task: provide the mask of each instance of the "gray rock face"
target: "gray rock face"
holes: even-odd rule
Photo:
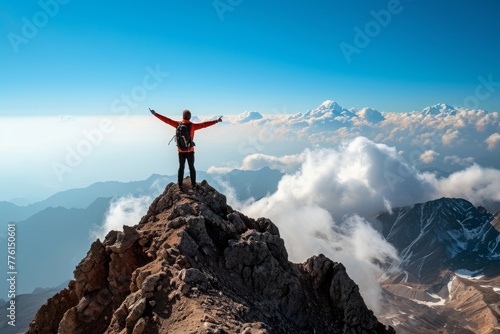
[[[111,231],[102,243],[98,239],[75,270],[75,279],[67,289],[52,298],[37,314],[30,326],[29,333],[277,333],[394,333],[393,329],[383,326],[365,305],[356,285],[348,276],[343,265],[332,261],[320,254],[309,259],[304,264],[294,264],[288,261],[288,255],[278,229],[270,220],[263,218],[255,220],[247,217],[228,206],[225,197],[203,181],[197,190],[182,194],[174,184],[168,185],[163,194],[154,200],[147,213],[136,227],[126,227],[123,232]],[[70,303],[61,301],[69,296],[73,296]]]

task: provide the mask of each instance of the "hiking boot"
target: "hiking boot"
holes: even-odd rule
[[[195,183],[192,187],[192,190],[197,190],[198,188],[198,187]]]

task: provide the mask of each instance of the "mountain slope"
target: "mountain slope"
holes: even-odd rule
[[[8,324],[11,319],[8,316],[8,306],[5,301],[0,302],[0,333],[7,334],[22,333],[27,330],[31,321],[40,307],[50,298],[67,285],[67,281],[64,285],[54,288],[42,289],[38,289],[29,294],[21,294],[16,296],[16,318],[15,327]]]
[[[83,256],[91,243],[89,236],[91,231],[97,226],[101,226],[106,212],[113,198],[129,195],[138,196],[147,195],[156,197],[173,177],[154,174],[146,180],[129,182],[101,182],[95,183],[86,188],[72,189],[58,193],[45,200],[26,207],[19,207],[7,202],[0,202],[0,209],[7,207],[13,210],[13,215],[9,216],[10,211],[6,211],[4,217],[18,217],[12,221],[17,221],[19,232],[23,234],[19,244],[18,256],[24,273],[20,278],[19,293],[27,293],[38,287],[49,287],[57,285],[71,278],[71,273],[78,260]],[[235,188],[236,196],[242,201],[252,197],[261,197],[274,190],[282,175],[279,171],[264,168],[256,171],[245,171],[235,170],[226,174],[213,176],[199,171],[199,177],[210,177],[221,188],[227,184]],[[0,235],[0,245],[5,245],[6,235]],[[0,285],[0,295],[5,295],[6,285]],[[21,220],[17,220],[22,217],[27,217]]]
[[[148,212],[136,227],[124,227],[123,232],[111,231],[103,242],[97,240],[75,270],[75,281],[70,282],[69,286],[49,300],[39,311],[30,326],[28,333],[117,333],[132,332],[136,334],[151,333],[394,333],[393,328],[386,329],[365,305],[356,285],[348,276],[342,264],[333,262],[322,255],[312,257],[302,264],[289,263],[287,253],[277,227],[266,218],[252,219],[234,210],[226,204],[226,198],[203,181],[197,190],[180,193],[176,184],[170,184],[160,196],[153,201]],[[187,181],[184,188],[190,188]]]
[[[380,215],[376,218],[382,223],[384,236],[400,253],[402,260],[402,266],[410,275],[410,280],[414,279],[418,282],[428,283],[435,279],[443,269],[455,270],[466,269],[472,272],[481,272],[492,275],[498,275],[500,265],[500,234],[490,222],[493,220],[493,215],[483,210],[476,208],[467,200],[442,198],[440,199],[408,207],[393,210],[393,214],[385,213]]]
[[[381,317],[387,323],[392,324],[399,333],[414,334],[437,333],[446,329],[445,333],[470,334],[500,334],[500,245],[500,232],[493,227],[494,217],[483,208],[476,208],[469,202],[462,199],[443,198],[409,207],[394,209],[392,214],[384,213],[377,217],[382,223],[384,236],[398,249],[402,258],[402,273],[395,273],[381,282],[384,290],[387,312]]]
[[[94,202],[97,198],[108,197],[122,197],[130,194],[137,196],[146,194],[156,196],[160,193],[162,188],[175,178],[172,176],[165,176],[154,174],[145,180],[126,182],[111,181],[94,183],[87,187],[71,189],[64,191],[58,192],[44,200],[25,206],[20,206],[4,201],[0,202],[0,212],[2,212],[2,217],[0,217],[0,223],[20,222],[43,210],[50,208],[62,207],[68,209],[77,208],[82,209],[86,208]]]
[[[116,198],[130,195],[138,197],[143,195],[158,196],[167,184],[177,180],[177,176],[154,174],[144,180],[125,182],[113,181],[97,182],[83,188],[76,188],[58,192],[44,200],[24,206],[20,206],[4,201],[0,201],[0,210],[1,214],[0,223],[4,224],[26,220],[31,216],[49,207],[80,208],[86,208],[99,197],[112,197]],[[279,171],[266,167],[259,170],[234,170],[225,174],[208,174],[202,171],[197,171],[198,179],[206,179],[220,190],[219,180],[225,182],[235,189],[239,200],[245,200],[252,197],[259,198],[275,190],[282,175]]]

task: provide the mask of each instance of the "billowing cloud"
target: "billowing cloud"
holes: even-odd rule
[[[297,172],[284,175],[279,184],[276,192],[257,201],[241,205],[241,210],[253,217],[266,216],[273,220],[279,228],[293,262],[300,262],[317,253],[323,253],[332,259],[345,264],[349,274],[359,286],[362,294],[371,309],[379,310],[380,289],[376,280],[390,265],[398,262],[398,256],[392,247],[368,224],[378,212],[391,211],[393,207],[407,206],[446,196],[464,198],[478,205],[485,202],[500,202],[500,171],[475,165],[445,178],[440,178],[434,174],[421,172],[407,163],[394,147],[376,143],[363,136],[345,142],[336,149],[306,149],[303,153],[303,162]]]
[[[279,157],[269,155],[259,154],[254,154],[247,156],[243,159],[242,165],[240,169],[245,170],[255,170],[260,169],[264,167],[268,167],[285,172],[289,171],[296,170],[298,166],[302,163],[304,159],[304,154],[302,153],[292,155],[287,155]]]
[[[259,154],[272,156],[292,155],[302,152],[305,148],[336,147],[340,142],[362,136],[402,151],[407,162],[417,167],[421,166],[427,169],[454,172],[471,162],[464,160],[435,158],[430,164],[424,164],[419,158],[424,152],[431,150],[443,157],[473,158],[475,163],[500,169],[500,155],[490,153],[499,147],[500,122],[498,112],[458,108],[440,104],[412,112],[377,112],[376,108],[365,108],[358,111],[352,108],[345,108],[335,101],[327,100],[311,110],[287,115],[286,109],[270,114],[261,114],[256,111],[245,112],[239,115],[224,117],[223,123],[203,130],[196,134],[197,152],[197,169],[206,170],[212,165],[211,171],[225,172],[240,167],[243,157],[253,154]],[[148,114],[143,116],[47,117],[2,117],[0,124],[0,136],[8,139],[9,145],[4,145],[0,149],[8,158],[0,167],[0,171],[5,180],[0,196],[5,199],[25,196],[29,193],[39,200],[54,193],[54,189],[83,187],[97,180],[108,180],[112,179],[135,180],[154,173],[171,174],[176,173],[177,163],[175,145],[166,145],[176,131]],[[208,119],[200,115],[193,115],[193,120],[203,120]],[[117,165],[128,167],[118,169],[110,167]],[[179,115],[168,115],[178,120]],[[129,162],[142,162],[136,166]]]
[[[350,276],[360,287],[361,294],[369,307],[377,314],[380,310],[381,290],[377,282],[378,278],[384,273],[384,269],[376,263],[381,263],[386,266],[399,262],[396,250],[388,243],[361,217],[354,215],[347,218],[340,223],[335,222],[328,211],[313,203],[304,203],[299,205],[294,201],[288,201],[281,192],[272,199],[272,205],[267,206],[265,212],[257,204],[249,207],[245,210],[247,214],[263,214],[273,220],[280,229],[280,233],[285,242],[291,260],[295,262],[302,262],[312,255],[321,253],[334,260],[341,262],[345,265]]]
[[[471,157],[462,158],[456,155],[451,155],[453,156],[445,156],[444,161],[451,164],[451,165],[470,166],[474,163],[474,159],[475,158]]]
[[[238,123],[245,123],[254,120],[262,119],[263,117],[261,114],[255,111],[247,111],[235,117],[233,120]]]
[[[459,136],[459,131],[457,130],[449,129],[442,135],[442,139],[443,145],[452,145],[455,139]]]
[[[420,159],[423,163],[427,164],[432,163],[439,154],[439,153],[436,152],[432,150],[428,150],[426,151],[420,155]]]
[[[486,138],[485,142],[487,143],[488,149],[489,150],[494,150],[496,147],[499,142],[500,144],[500,133],[494,133],[487,138]]]
[[[212,166],[208,168],[207,173],[212,174],[223,174],[228,173],[238,167],[234,167],[236,168],[230,167],[224,167]]]
[[[103,224],[98,229],[91,232],[91,238],[94,239],[98,238],[102,240],[111,230],[115,230],[122,231],[124,225],[133,226],[137,224],[144,215],[145,215],[152,200],[153,199],[149,196],[136,197],[128,196],[126,197],[122,197],[112,201],[104,219]]]
[[[342,141],[360,136],[395,147],[400,151],[407,152],[407,160],[413,165],[424,164],[430,168],[451,171],[458,171],[458,167],[470,162],[464,161],[460,163],[455,159],[437,159],[438,156],[447,157],[457,156],[466,157],[474,157],[475,162],[500,168],[500,156],[493,156],[487,151],[498,147],[500,123],[498,112],[492,112],[454,107],[443,103],[428,107],[420,111],[406,112],[380,112],[372,108],[364,108],[358,111],[352,108],[348,109],[331,100],[327,100],[314,109],[292,115],[266,115],[254,122],[245,123],[253,126],[253,138],[255,153],[271,155],[282,155],[272,149],[292,143],[313,147],[330,147]],[[232,123],[243,128],[244,124]],[[262,132],[267,135],[258,137]],[[249,127],[244,130],[252,131]]]
[[[292,261],[302,262],[308,257],[320,252],[335,260],[345,264],[349,274],[359,285],[366,302],[375,312],[379,310],[380,291],[377,281],[385,269],[375,263],[387,266],[398,261],[396,252],[370,225],[363,217],[390,207],[391,203],[398,205],[410,204],[423,199],[424,194],[431,192],[424,178],[420,178],[417,171],[400,160],[399,156],[395,149],[382,144],[377,144],[363,137],[359,137],[343,145],[340,150],[326,149],[304,151],[304,161],[299,171],[283,177],[275,193],[243,208],[248,215],[270,217],[278,226],[287,246]]]
[[[489,168],[485,168],[475,164],[463,170],[453,173],[449,177],[441,179],[427,179],[433,183],[436,190],[436,195],[444,197],[453,197],[466,199],[476,205],[483,205],[496,202],[500,203],[500,170]]]
[[[372,108],[367,108],[362,109],[357,112],[356,113],[358,117],[370,123],[379,123],[383,121],[385,119],[383,115],[378,111]]]

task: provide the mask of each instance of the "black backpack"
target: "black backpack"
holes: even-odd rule
[[[195,146],[194,142],[193,142],[190,134],[191,130],[191,127],[192,123],[185,123],[179,122],[179,124],[176,129],[176,136],[175,134],[177,146],[181,151],[188,151],[193,147]]]

